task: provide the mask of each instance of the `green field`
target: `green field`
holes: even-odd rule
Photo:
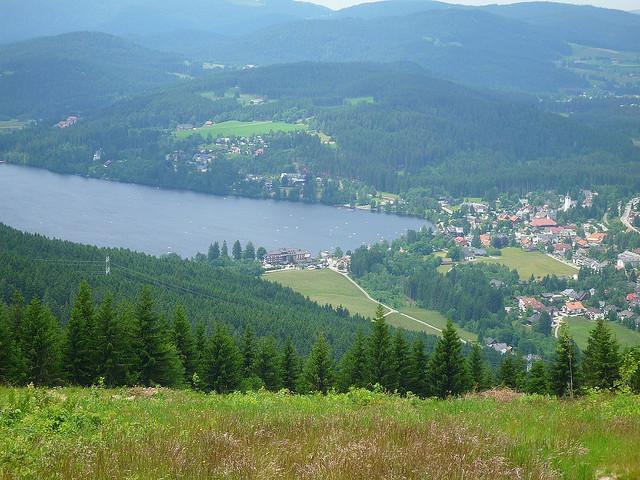
[[[372,96],[364,96],[362,97],[350,97],[345,99],[345,103],[349,105],[354,106],[362,104],[373,104],[374,102],[374,97]]]
[[[177,138],[186,138],[196,134],[207,138],[210,134],[214,138],[220,136],[247,136],[262,135],[274,132],[281,132],[304,131],[309,127],[305,124],[293,124],[284,122],[264,121],[243,122],[232,120],[205,127],[198,128],[194,130],[176,132]]]
[[[348,309],[350,313],[355,313],[372,318],[378,304],[369,300],[359,289],[343,276],[329,269],[322,270],[291,270],[266,274],[264,278],[285,285],[315,301],[320,304],[329,304],[335,307],[342,306]],[[415,307],[402,307],[400,311],[441,329],[446,325],[446,319],[438,312]],[[395,313],[387,316],[387,322],[391,325],[408,330],[424,332],[428,334],[439,335],[439,331]],[[466,340],[476,340],[478,336],[473,333],[458,329],[460,336]]]
[[[293,395],[263,391],[220,395],[181,390],[156,389],[0,388],[0,479],[55,479],[291,479],[322,480],[425,479],[436,480],[465,479],[483,480],[540,479],[640,479],[640,396],[594,394],[574,401],[516,395],[505,391],[491,392],[461,399],[439,400],[408,399],[360,390],[344,394],[314,395]]]
[[[546,275],[555,275],[560,276],[564,275],[571,276],[578,273],[578,269],[565,264],[539,252],[527,252],[519,248],[510,247],[502,250],[502,255],[498,257],[477,258],[477,261],[482,262],[502,264],[511,269],[516,269],[523,280],[529,279],[532,275],[535,277],[542,277]]]
[[[14,130],[21,129],[29,123],[28,121],[12,120],[3,120],[5,121],[0,120],[0,133],[7,132]]]
[[[564,321],[567,326],[568,332],[574,339],[581,349],[585,349],[590,332],[595,327],[595,322],[582,317],[567,317]],[[622,348],[628,347],[632,347],[640,345],[640,333],[631,330],[623,326],[613,322],[608,322],[608,325]]]

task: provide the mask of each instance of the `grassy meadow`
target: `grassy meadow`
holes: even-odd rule
[[[352,313],[372,318],[378,304],[370,300],[354,285],[350,281],[340,274],[328,269],[322,270],[290,270],[271,273],[264,276],[266,280],[274,281],[291,288],[321,305],[328,304],[336,307],[341,306],[346,308]],[[437,311],[428,310],[415,306],[406,306],[398,310],[441,329],[446,325],[446,318]],[[424,332],[428,334],[439,335],[439,331],[428,326],[414,321],[397,313],[393,313],[386,317],[388,324],[408,330]],[[459,335],[466,340],[477,340],[476,334],[458,328]]]
[[[176,132],[177,138],[186,138],[195,135],[206,137],[210,135],[214,138],[220,136],[247,136],[262,135],[274,132],[287,132],[307,130],[307,125],[303,124],[293,124],[284,122],[264,121],[258,121],[244,122],[232,120],[231,121],[221,122],[211,126],[201,127],[194,130]]]
[[[582,351],[587,347],[587,342],[591,331],[595,327],[595,322],[580,316],[578,317],[567,317],[564,321],[568,329],[568,333],[572,336]],[[634,347],[640,345],[640,333],[629,329],[615,322],[608,322],[607,324],[615,337],[622,348],[629,347]]]
[[[248,479],[524,479],[632,479],[640,477],[640,398],[628,395],[611,396],[595,394],[572,401],[519,395],[508,391],[495,391],[461,399],[441,400],[402,398],[357,389],[345,394],[298,396],[264,391],[223,395],[161,389],[0,388],[0,478],[128,479],[223,478]]]
[[[519,248],[509,247],[501,250],[502,255],[498,257],[489,257],[483,258],[479,257],[477,261],[482,262],[503,264],[509,268],[517,270],[521,279],[528,280],[532,275],[535,277],[542,277],[548,275],[567,276],[571,276],[578,273],[578,269],[565,264],[546,255],[540,252],[528,252]]]

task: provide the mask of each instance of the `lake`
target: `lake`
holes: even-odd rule
[[[387,239],[397,238],[407,230],[431,225],[425,220],[322,205],[216,196],[184,191],[168,190],[53,173],[40,169],[0,164],[0,222],[21,230],[80,243],[109,247],[123,247],[156,255],[175,253],[188,258],[199,251],[205,253],[212,242],[226,240],[230,248],[235,239],[270,249],[285,247],[305,248],[315,254],[324,249],[331,250],[338,246],[345,250]]]

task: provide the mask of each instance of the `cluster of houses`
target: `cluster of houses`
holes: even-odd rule
[[[239,155],[258,157],[264,155],[269,146],[266,140],[261,136],[255,136],[251,137],[220,137],[215,139],[212,144],[193,152],[186,152],[182,150],[177,150],[170,153],[165,156],[166,161],[172,165],[175,173],[181,164],[193,171],[200,173],[206,173],[211,170],[212,166],[217,159],[222,158]]]
[[[74,125],[79,121],[79,117],[74,115],[70,115],[66,119],[59,122],[54,126],[57,128],[62,129],[70,127]]]

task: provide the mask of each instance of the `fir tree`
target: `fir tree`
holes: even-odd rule
[[[257,342],[252,329],[248,324],[245,328],[241,342],[241,346],[240,348],[242,356],[242,373],[245,378],[249,378],[255,375],[255,368],[257,355],[258,351]]]
[[[399,393],[404,394],[410,390],[410,355],[409,346],[402,331],[399,328],[395,333],[392,346],[393,368],[394,387]]]
[[[111,386],[124,385],[134,380],[132,371],[133,359],[131,332],[127,330],[125,325],[130,325],[130,316],[124,307],[122,317],[118,318],[114,310],[112,297],[108,295],[103,299],[97,314],[97,328],[99,343],[99,364],[98,375],[103,377],[106,384]],[[122,319],[127,319],[126,323]]]
[[[287,337],[284,344],[280,365],[280,370],[282,374],[282,386],[292,392],[297,392],[301,370],[300,359],[293,343],[290,337]]]
[[[486,388],[487,381],[486,374],[487,370],[481,347],[478,343],[474,343],[472,347],[469,359],[469,368],[473,389],[476,391],[480,391]]]
[[[207,258],[209,262],[212,262],[216,260],[220,257],[220,249],[219,244],[217,241],[213,244],[209,246]]]
[[[372,332],[369,341],[369,371],[372,385],[378,384],[388,390],[393,389],[393,380],[392,369],[393,367],[391,345],[389,330],[384,315],[384,308],[379,303],[375,315]]]
[[[172,327],[173,335],[172,341],[176,348],[179,357],[184,368],[185,381],[187,384],[191,383],[194,374],[197,370],[197,362],[195,346],[191,325],[187,319],[184,306],[178,305],[174,313],[173,323]]]
[[[238,348],[234,340],[223,325],[218,325],[215,330],[213,335],[210,340],[204,362],[205,366],[204,379],[209,389],[221,393],[226,393],[234,391],[240,386],[242,366],[242,359]]]
[[[501,385],[514,389],[519,389],[522,387],[523,379],[523,372],[522,363],[519,358],[512,354],[508,353],[503,356],[499,371],[498,378]]]
[[[582,365],[582,376],[585,386],[606,389],[612,389],[619,378],[620,357],[618,352],[619,348],[618,344],[611,334],[610,330],[603,319],[599,319],[590,333],[586,350],[585,349]]]
[[[58,321],[47,307],[42,304],[38,298],[34,298],[26,308],[23,321],[24,336],[23,341],[23,349],[27,378],[36,385],[52,385],[58,383],[61,378],[61,347],[60,326]]]
[[[82,281],[73,306],[70,319],[67,326],[64,356],[64,364],[68,380],[75,384],[86,386],[91,385],[94,381],[98,372],[97,334],[95,322],[92,293],[87,281]]]
[[[264,385],[268,390],[275,391],[279,390],[282,385],[279,358],[275,340],[269,336],[261,342],[255,364],[255,371],[257,375],[262,381]]]
[[[461,343],[456,331],[451,321],[447,321],[447,325],[438,341],[433,355],[430,361],[429,368],[433,393],[441,398],[445,398],[449,396],[462,394],[468,390],[470,382],[466,361],[462,353]]]
[[[12,328],[8,308],[4,305],[0,303],[0,384],[4,384],[13,383],[19,376],[17,370],[18,366],[17,363],[18,351],[17,340]]]
[[[241,260],[242,256],[242,248],[239,240],[236,240],[233,245],[232,250],[233,259],[237,261],[237,260]]]
[[[576,359],[576,352],[573,340],[564,330],[557,342],[555,358],[551,371],[551,376],[550,380],[552,391],[558,396],[563,396],[568,395],[573,397],[578,385],[576,372],[578,371],[578,365]]]
[[[425,347],[423,341],[418,338],[413,342],[411,351],[410,360],[409,376],[410,380],[410,390],[415,394],[425,398],[429,393],[428,362],[428,358],[425,352]]]
[[[243,254],[243,258],[246,260],[251,260],[251,261],[255,260],[256,255],[255,248],[252,242],[248,242],[245,247],[244,253]]]
[[[528,375],[526,386],[526,392],[530,394],[537,394],[546,395],[550,393],[549,380],[546,366],[543,361],[536,361],[532,365]]]
[[[351,387],[364,388],[369,385],[369,361],[367,347],[367,341],[362,331],[358,329],[353,343],[351,347],[342,358],[340,369],[340,386],[341,390],[346,391]]]
[[[149,287],[144,286],[135,308],[136,338],[136,348],[138,356],[138,363],[139,379],[142,384],[149,385],[176,380],[174,376],[175,368],[172,364],[175,360],[167,342],[167,336],[155,311]]]
[[[227,245],[226,240],[224,240],[222,245],[221,252],[221,257],[224,258],[229,258],[228,250],[228,246]]]
[[[205,360],[207,349],[207,342],[205,324],[201,321],[196,324],[194,337],[195,349],[195,355],[194,359],[195,365],[195,370],[194,375],[191,380],[192,385],[196,388],[200,388],[204,380]]]
[[[324,337],[320,334],[313,346],[305,367],[303,375],[305,386],[307,391],[326,394],[333,385],[333,369],[329,346]]]

